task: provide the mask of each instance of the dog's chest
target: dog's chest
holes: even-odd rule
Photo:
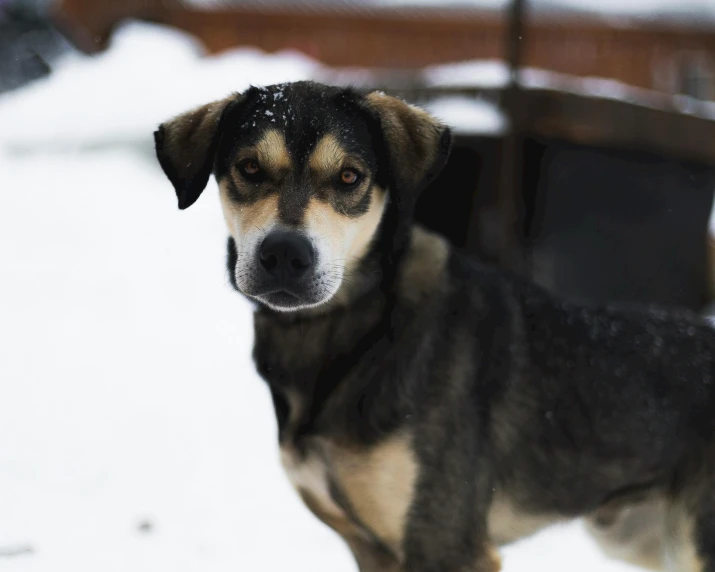
[[[281,461],[285,472],[294,488],[299,492],[311,509],[318,509],[327,517],[338,519],[347,519],[345,512],[336,502],[331,487],[330,467],[322,454],[315,449],[302,452],[290,445],[282,445],[281,450]]]
[[[391,437],[372,447],[353,447],[336,444],[324,439],[308,438],[300,449],[287,442],[281,446],[281,460],[289,479],[307,505],[320,519],[343,535],[360,535],[369,539],[377,539],[399,556],[401,552],[406,517],[412,501],[417,473],[417,464],[406,434],[399,434]]]

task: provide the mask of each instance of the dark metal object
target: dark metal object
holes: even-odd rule
[[[518,75],[523,59],[524,34],[525,28],[524,23],[526,0],[512,0],[509,16],[509,30],[506,49],[509,68],[509,82],[503,94],[503,110],[509,121],[511,127],[505,134],[501,163],[499,198],[499,213],[501,221],[501,232],[499,250],[500,265],[522,273],[528,272],[524,246],[519,239],[523,234],[522,176],[523,128],[523,107]]]

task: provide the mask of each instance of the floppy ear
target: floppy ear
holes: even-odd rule
[[[420,190],[436,177],[445,165],[451,151],[451,133],[449,129],[426,112],[399,99],[380,92],[373,92],[366,96],[367,104],[379,117],[390,160],[393,177],[400,193],[413,193],[415,198]]]
[[[227,98],[207,104],[182,114],[160,125],[154,134],[156,154],[162,169],[174,187],[178,198],[179,209],[184,209],[192,205],[198,198],[204,189],[212,172],[215,155],[219,143],[222,126],[229,110],[243,98],[238,94],[233,94]]]

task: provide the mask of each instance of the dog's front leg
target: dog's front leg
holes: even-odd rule
[[[447,542],[440,544],[435,542],[435,538],[445,534],[436,532],[432,535],[428,534],[421,540],[421,545],[417,544],[417,539],[413,539],[414,543],[406,554],[406,561],[403,568],[385,568],[386,571],[398,570],[402,572],[499,572],[501,568],[501,563],[498,551],[491,542],[478,536],[473,539],[463,539],[457,542]]]
[[[476,520],[464,521],[458,527],[456,518],[449,518],[441,522],[430,518],[423,520],[419,517],[410,521],[405,542],[403,558],[399,558],[395,553],[378,544],[369,541],[360,536],[351,534],[343,536],[354,556],[360,572],[497,572],[501,569],[499,556],[496,549],[486,538],[485,534],[479,532],[486,528],[474,526]]]
[[[456,463],[444,471],[436,470],[424,470],[409,514],[404,545],[404,572],[498,572],[501,568],[498,551],[489,539],[487,529],[488,508],[491,498],[491,486],[482,472],[481,479],[467,478],[471,471],[467,463]]]
[[[414,563],[414,559],[418,555],[409,555],[406,563],[402,566],[395,556],[380,547],[358,538],[350,538],[346,540],[358,565],[359,572],[497,572],[500,568],[498,553],[488,543],[484,543],[484,549],[478,550],[476,556],[467,560],[463,567],[458,564],[452,564],[453,558],[442,553],[437,552],[431,555],[429,559]]]
[[[403,572],[403,569],[397,559],[393,555],[383,548],[367,541],[359,537],[346,537],[345,539],[357,563],[360,572]]]

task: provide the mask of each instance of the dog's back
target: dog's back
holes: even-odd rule
[[[715,475],[715,330],[696,314],[653,308],[623,308],[590,306],[564,302],[528,280],[481,267],[457,255],[451,266],[456,291],[468,279],[479,318],[475,319],[473,370],[481,373],[471,378],[475,401],[482,403],[480,424],[486,427],[497,502],[491,508],[493,536],[508,542],[544,524],[568,516],[591,515],[591,529],[617,554],[627,554],[632,562],[665,565],[685,570],[702,569],[702,554],[715,545],[709,528],[713,512],[712,482]],[[510,522],[500,522],[506,512]]]

